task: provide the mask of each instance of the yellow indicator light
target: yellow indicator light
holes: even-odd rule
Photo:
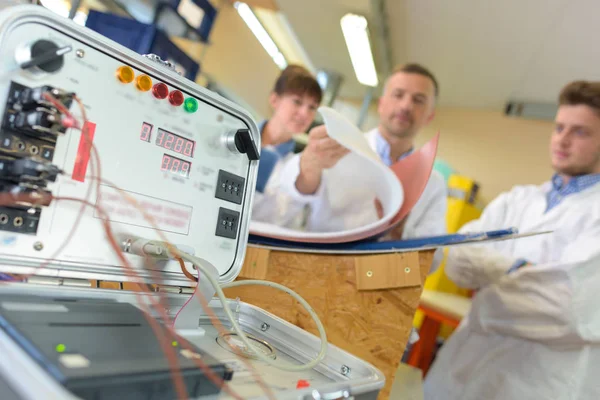
[[[135,74],[132,68],[128,66],[121,66],[121,67],[117,69],[116,75],[120,82],[127,84],[131,83],[134,79],[135,78]]]
[[[178,342],[177,341],[173,341],[172,344],[173,347],[177,347],[178,346]]]
[[[136,78],[136,85],[137,89],[144,92],[149,91],[152,87],[152,80],[149,76],[145,75],[141,75]]]

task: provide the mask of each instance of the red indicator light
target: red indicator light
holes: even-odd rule
[[[180,106],[183,104],[184,100],[184,96],[181,91],[177,90],[175,90],[170,93],[169,98],[169,102],[174,106]]]
[[[153,86],[152,91],[153,95],[158,99],[165,99],[169,95],[169,91],[167,85],[163,83],[158,83]]]

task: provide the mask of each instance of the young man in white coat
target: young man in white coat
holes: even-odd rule
[[[450,250],[445,272],[458,286],[479,290],[473,299],[471,311],[440,351],[425,381],[425,400],[465,400],[560,399],[600,400],[600,307],[597,300],[600,289],[600,82],[580,82],[570,83],[562,90],[550,144],[551,163],[556,173],[550,181],[540,186],[519,186],[501,195],[488,206],[480,219],[465,226],[462,231],[481,231],[515,226],[523,232],[553,231],[550,234],[478,246],[457,247]]]
[[[435,105],[439,90],[437,81],[431,72],[417,64],[408,64],[396,68],[385,84],[383,93],[379,100],[378,111],[380,119],[379,127],[366,134],[368,142],[386,164],[390,165],[410,154],[414,148],[414,140],[419,131],[433,119],[435,112]],[[327,231],[329,222],[328,203],[325,188],[329,183],[324,180],[323,171],[335,165],[345,154],[334,140],[328,137],[325,125],[310,130],[308,144],[300,156],[286,165],[284,174],[288,182],[286,191],[299,201],[306,198],[312,210],[308,218],[306,230],[313,231]],[[407,218],[392,236],[395,239],[440,235],[446,233],[446,222],[447,192],[445,183],[441,175],[434,171],[421,197]],[[377,207],[373,204],[365,204],[365,207]]]

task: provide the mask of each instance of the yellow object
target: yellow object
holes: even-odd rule
[[[117,69],[116,74],[120,82],[127,84],[131,83],[134,80],[135,76],[134,70],[131,67],[127,66],[122,66]]]
[[[423,290],[421,297],[421,303],[429,309],[436,311],[449,317],[456,320],[460,320],[466,316],[470,310],[471,306],[471,299],[464,297],[437,291]]]
[[[448,200],[446,220],[448,233],[456,233],[465,224],[470,221],[477,219],[481,216],[482,211],[473,205],[477,196],[478,186],[473,179],[457,175],[451,175],[448,181],[449,196]],[[460,288],[447,278],[444,271],[446,256],[437,271],[427,277],[424,286],[425,290],[456,294],[467,297],[470,294],[468,290]],[[423,313],[417,310],[413,323],[414,328],[419,328],[423,320]],[[443,325],[439,335],[445,339],[450,335],[453,330],[449,327]],[[445,251],[445,256],[447,255],[447,251]]]
[[[479,186],[473,179],[463,176],[453,174],[449,177],[448,182],[448,197],[464,201],[469,204],[475,204],[479,190]]]
[[[144,92],[149,91],[152,87],[152,80],[149,76],[145,75],[141,75],[136,78],[136,85],[137,89]]]

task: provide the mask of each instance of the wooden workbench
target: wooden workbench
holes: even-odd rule
[[[378,399],[388,399],[393,382],[410,335],[413,319],[423,288],[423,283],[432,263],[434,250],[371,255],[317,254],[272,250],[249,245],[245,262],[238,279],[263,279],[284,285],[300,294],[315,310],[325,327],[329,342],[374,365],[386,375],[386,384]],[[250,287],[240,287],[225,290],[226,295],[260,307],[316,335],[317,330],[308,313],[288,295],[274,289]]]

